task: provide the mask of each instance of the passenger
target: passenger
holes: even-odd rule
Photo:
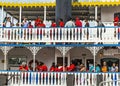
[[[96,64],[95,68],[95,72],[101,72],[101,66],[98,64]]]
[[[89,72],[94,72],[94,66],[91,62],[89,65]]]
[[[5,27],[12,27],[12,23],[10,17],[7,17],[7,19],[5,23],[4,22]]]
[[[26,63],[27,62],[22,62],[22,64],[23,65],[19,66],[19,70],[22,71],[28,71],[29,69]]]
[[[52,66],[50,67],[50,71],[53,72],[55,71],[55,63],[52,63]]]
[[[44,23],[43,24],[43,20],[40,20],[42,21],[38,23],[37,28],[45,28],[46,27]]]
[[[76,19],[75,23],[76,27],[82,27],[82,24],[81,19],[80,21],[78,17],[76,17]]]
[[[63,19],[60,18],[59,21],[59,27],[64,27],[64,24]]]
[[[118,26],[119,24],[119,19],[118,14],[116,17],[115,15],[114,22],[114,26]]]
[[[103,62],[102,71],[103,72],[108,72],[108,68],[106,62]]]
[[[85,27],[89,27],[90,26],[88,21],[89,20],[85,19]]]
[[[35,27],[38,27],[38,25],[41,21],[40,17],[38,16],[36,20],[35,21]]]
[[[52,27],[57,27],[57,25],[55,21],[56,20],[53,20],[51,26]]]
[[[71,63],[69,67],[68,66],[68,71],[75,71],[76,68],[72,60]]]
[[[69,18],[65,25],[65,27],[75,27],[75,25],[73,21],[72,22],[72,18]]]
[[[28,28],[28,22],[27,18],[24,18],[23,22],[22,23],[22,27],[24,28]]]
[[[111,72],[118,72],[118,65],[117,67],[115,63],[113,63],[111,68]]]
[[[47,67],[43,62],[41,67],[42,69],[42,73],[44,71],[48,71],[48,68]]]
[[[80,63],[78,62],[76,66],[76,71],[80,71]]]
[[[82,65],[81,63],[80,68],[80,72],[86,72],[86,69],[83,63]]]
[[[33,28],[33,24],[32,26],[31,22],[28,23],[28,28]]]
[[[97,27],[105,27],[101,20],[99,19],[96,20],[97,24]]]

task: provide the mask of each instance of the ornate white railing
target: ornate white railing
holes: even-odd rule
[[[119,35],[120,33],[118,33],[119,28],[117,27],[92,27],[94,28],[90,27],[92,28],[1,28],[0,31],[0,42],[24,42],[28,43],[32,42],[31,43],[50,42],[50,43],[53,42],[53,43],[58,42],[56,43],[61,42],[90,42],[99,43],[97,42],[110,43],[118,43],[120,41],[119,38],[120,38]]]
[[[99,86],[100,82],[105,81],[110,83],[105,83],[105,85],[103,86],[119,86],[120,83],[118,82],[117,83],[117,79],[119,81],[120,79],[120,73],[89,73],[85,72],[87,73],[77,72],[28,72],[12,71],[0,71],[1,76],[2,75],[6,75],[7,77],[7,82],[9,86],[34,86],[32,85],[36,86],[40,86],[38,85],[45,86],[67,86],[68,84],[72,84],[73,82],[74,86]],[[113,81],[114,82],[109,82],[109,81]],[[115,79],[115,83],[114,81]]]

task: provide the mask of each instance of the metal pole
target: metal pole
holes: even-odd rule
[[[20,5],[19,16],[19,27],[21,27],[21,23],[22,13],[22,7]]]
[[[6,49],[7,47],[5,45],[4,50],[4,70],[7,70],[7,62],[6,64],[7,60],[6,62],[7,58],[7,50]]]
[[[2,5],[2,9],[1,12],[2,10],[1,15],[2,13],[1,18],[1,27],[3,27],[3,23],[4,11],[4,7]]]
[[[65,65],[65,47],[63,47],[63,71],[65,71],[65,67],[64,69]]]
[[[95,6],[95,21],[97,18],[97,13],[98,9],[97,8],[99,7]]]
[[[46,21],[46,6],[44,6],[44,24]]]
[[[96,52],[95,54],[96,50],[95,52],[95,46],[93,47],[94,51],[93,53],[94,59],[94,73],[96,71],[95,68],[96,56],[95,58]]]

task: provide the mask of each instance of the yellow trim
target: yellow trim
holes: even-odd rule
[[[100,1],[102,2],[98,2],[98,0],[96,0],[96,2],[92,0],[90,1],[92,2],[83,1],[85,2],[80,1],[82,2],[76,2],[72,3],[72,5],[73,7],[78,6],[116,6],[120,5],[120,1],[114,1],[114,2],[111,0],[108,2],[107,0],[104,2]],[[16,6],[21,7],[19,6],[26,7],[40,7],[44,6],[51,7],[49,6],[53,7],[57,5],[56,4],[55,2],[53,3],[54,2],[48,3],[21,3],[7,2],[0,2],[0,6],[2,6],[9,7],[7,6],[12,7],[18,7]]]

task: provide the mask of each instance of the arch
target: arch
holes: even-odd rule
[[[87,58],[88,59],[93,59],[93,55],[91,51],[88,49],[84,47],[73,47],[75,48],[71,48],[66,54],[66,58],[67,56],[69,60],[68,63],[69,61],[68,65],[70,65],[70,61],[73,60],[77,60],[78,62],[78,60],[82,62],[80,63],[84,63],[86,65]]]
[[[7,61],[6,61],[8,65],[7,64],[8,67],[6,68],[10,68],[12,70],[18,70],[18,66],[22,64],[21,63],[22,61],[26,61],[28,65],[28,63],[32,58],[33,60],[33,55],[31,51],[26,47],[14,47],[12,48],[11,48],[7,54]],[[10,59],[13,58],[11,59],[16,59],[18,62],[19,60],[19,63],[17,62],[13,65],[11,61],[13,61],[13,62],[15,61]],[[15,58],[20,58],[18,59]],[[15,66],[17,67],[12,67]]]
[[[118,58],[119,60],[120,57],[118,53],[119,53],[120,49],[117,47],[104,47],[100,49],[96,54],[97,63],[99,63],[100,65],[101,61],[100,63],[101,59],[106,58]]]
[[[57,49],[54,47],[45,47],[41,48],[37,53],[36,56],[36,60],[44,62],[46,64],[49,69],[51,65],[54,61],[55,63],[57,59],[57,57],[62,57],[62,53]]]

